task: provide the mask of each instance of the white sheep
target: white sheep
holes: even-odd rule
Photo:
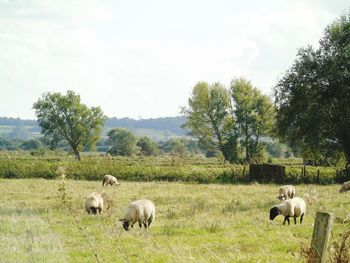
[[[295,187],[292,185],[286,185],[281,187],[280,187],[279,191],[279,195],[276,197],[280,200],[287,200],[287,199],[295,197],[296,191],[295,192]]]
[[[90,214],[97,214],[97,213],[101,214],[103,209],[103,201],[104,203],[103,197],[103,193],[102,195],[98,193],[94,192],[87,197],[85,204],[85,207],[86,211]]]
[[[350,181],[346,181],[348,182],[344,182],[339,190],[339,193],[342,193],[350,190]]]
[[[294,197],[293,199],[289,199],[284,201],[283,203],[272,208],[271,207],[270,214],[270,220],[274,220],[274,218],[280,214],[284,216],[285,218],[283,224],[287,221],[290,226],[290,222],[289,217],[293,217],[294,218],[294,222],[296,225],[296,218],[300,216],[300,224],[302,223],[303,217],[306,211],[306,204],[304,200],[302,198],[298,197]]]
[[[105,186],[110,185],[114,185],[119,186],[120,184],[114,176],[110,175],[106,174],[108,175],[105,175],[103,179],[102,186],[107,185]]]
[[[125,230],[129,231],[129,226],[133,227],[133,226],[137,221],[139,224],[140,228],[142,228],[142,224],[143,224],[145,228],[149,228],[152,222],[154,221],[155,217],[155,207],[152,201],[145,199],[141,200],[138,200],[130,203],[126,211],[124,218],[119,220],[119,221],[123,222],[123,226]]]

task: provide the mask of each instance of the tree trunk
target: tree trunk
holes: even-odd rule
[[[77,160],[80,161],[81,161],[80,153],[78,149],[73,149],[73,151],[75,155]]]
[[[350,145],[343,145],[344,153],[345,153],[346,163],[346,168],[348,169],[350,166]]]

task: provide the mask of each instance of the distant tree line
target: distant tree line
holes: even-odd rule
[[[0,117],[0,125],[13,126],[24,126],[22,125],[29,126],[37,126],[38,124],[36,120],[29,120],[17,118],[7,117]]]
[[[186,122],[186,116],[178,116],[176,117],[153,118],[147,119],[143,119],[137,120],[129,118],[108,118],[105,123],[105,127],[109,128],[120,127],[126,128],[130,130],[140,128],[148,129],[163,130],[167,130],[178,135],[185,135],[188,131],[180,127]]]

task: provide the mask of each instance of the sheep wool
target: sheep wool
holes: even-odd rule
[[[276,197],[280,200],[286,200],[290,198],[290,199],[294,197],[295,197],[296,191],[294,186],[292,185],[287,185],[280,187],[279,191],[279,195]]]
[[[119,186],[121,184],[117,181],[116,177],[115,177],[111,175],[105,175],[103,179],[102,186],[113,185]]]
[[[124,218],[119,220],[123,223],[123,225],[124,229],[128,231],[130,226],[133,227],[133,226],[137,221],[138,223],[140,228],[142,228],[142,224],[145,228],[149,228],[152,222],[154,222],[155,216],[155,206],[152,201],[145,199],[141,200],[138,200],[130,203],[126,210],[126,212]]]
[[[342,193],[350,190],[350,181],[346,181],[348,182],[344,182],[339,190],[340,193]]]
[[[101,194],[94,192],[87,197],[85,204],[85,207],[86,211],[90,214],[97,214],[97,213],[101,214],[103,209],[103,198]]]
[[[287,221],[290,226],[290,222],[289,217],[293,217],[294,218],[294,222],[296,225],[296,218],[300,216],[300,224],[302,223],[303,217],[306,211],[306,204],[304,200],[302,198],[298,197],[293,197],[295,198],[286,200],[281,204],[270,209],[270,220],[274,220],[275,217],[281,214],[285,217],[283,224]]]

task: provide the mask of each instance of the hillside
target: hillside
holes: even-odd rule
[[[103,131],[103,135],[105,138],[107,131],[113,128],[126,128],[132,131],[139,136],[147,136],[154,140],[166,140],[172,137],[184,136],[189,132],[180,126],[186,122],[186,118],[182,115],[177,117],[169,117],[145,119],[136,120],[129,118],[107,118]],[[40,135],[40,128],[35,120],[24,120],[17,118],[0,117],[0,137],[11,138],[23,138],[36,137]]]

